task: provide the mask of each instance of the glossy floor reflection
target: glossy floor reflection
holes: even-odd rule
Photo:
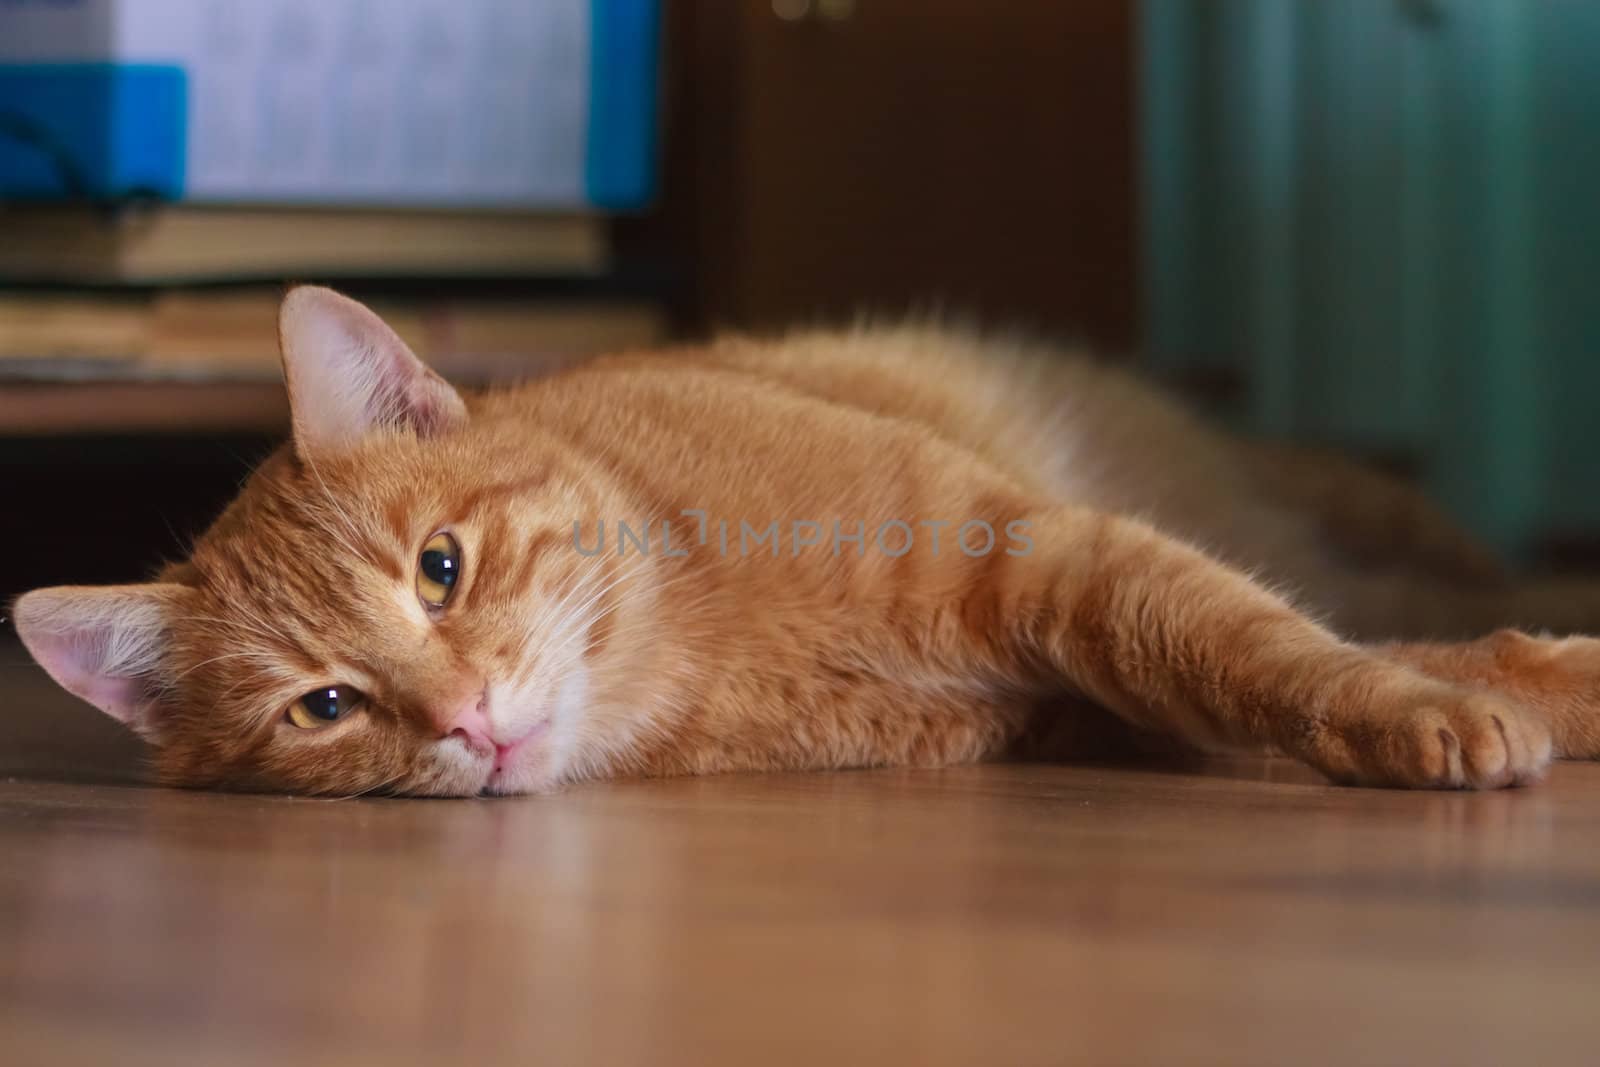
[[[1600,1032],[1592,994],[1600,974],[1600,766],[1562,765],[1541,788],[1485,796],[1330,789],[1286,762],[1217,762],[1198,775],[1138,769],[1017,766],[600,784],[548,798],[453,801],[324,801],[182,793],[129,784],[59,783],[60,770],[30,771],[15,728],[0,740],[12,776],[0,782],[0,1059],[21,1063],[1119,1063],[1589,1063]],[[128,753],[109,741],[100,752],[114,778]]]

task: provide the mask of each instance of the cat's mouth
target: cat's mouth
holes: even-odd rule
[[[516,788],[519,775],[535,757],[539,743],[547,736],[550,730],[551,720],[547,717],[538,722],[518,739],[505,743],[496,743],[493,761],[482,792],[486,794],[502,792]]]

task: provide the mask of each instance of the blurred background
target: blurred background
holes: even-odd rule
[[[1584,0],[498,0],[5,0],[0,3],[0,453],[6,520],[0,596],[47,583],[130,580],[182,552],[286,429],[273,337],[275,301],[287,281],[324,281],[371,302],[444,374],[467,384],[519,378],[592,351],[737,330],[942,308],[1093,345],[1105,358],[1132,362],[1241,429],[1340,447],[1421,482],[1487,539],[1534,567],[1600,562],[1600,492],[1588,458],[1600,452],[1590,399],[1600,385],[1600,206],[1600,6]]]

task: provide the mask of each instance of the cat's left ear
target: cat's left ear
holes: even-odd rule
[[[302,458],[346,449],[369,433],[382,428],[401,428],[428,437],[465,423],[466,408],[457,391],[425,365],[381,318],[362,304],[328,289],[304,285],[290,291],[281,305],[279,320],[280,345],[291,408],[295,449]]]
[[[59,685],[153,741],[159,733],[154,695],[167,650],[171,620],[185,591],[183,586],[166,583],[97,587],[55,587],[36,590],[20,597],[14,606],[15,625],[25,647]]]

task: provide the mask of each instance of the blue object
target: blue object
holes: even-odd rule
[[[50,199],[74,197],[114,200],[134,195],[170,199],[278,202],[345,202],[364,198],[386,203],[527,206],[631,211],[647,207],[655,191],[661,0],[565,0],[552,14],[553,26],[565,34],[586,7],[590,22],[587,85],[562,85],[551,105],[562,112],[526,134],[531,137],[573,130],[566,120],[583,123],[581,144],[562,137],[553,156],[536,162],[521,191],[490,174],[485,180],[436,181],[433,176],[380,189],[358,174],[353,179],[313,150],[306,174],[263,164],[277,152],[316,149],[306,136],[327,137],[323,126],[309,121],[297,124],[292,102],[273,101],[265,73],[238,72],[236,94],[258,84],[257,112],[235,130],[244,151],[212,127],[193,129],[190,93],[207,82],[203,58],[184,60],[181,46],[141,59],[63,59],[109,45],[84,35],[94,27],[60,28],[59,56],[36,39],[28,54],[49,58],[0,63],[0,198]],[[407,126],[391,143],[428,151],[425,131]],[[495,7],[462,0],[478,23],[492,30]],[[11,3],[0,0],[0,40],[19,30],[7,20]],[[581,68],[562,67],[560,78],[583,78]],[[386,106],[408,106],[404,94],[391,94]]]
[[[585,186],[588,199],[598,207],[611,210],[632,210],[647,206],[653,194],[658,68],[660,3],[656,0],[591,0],[590,110],[588,116],[585,168]]]
[[[187,79],[182,68],[168,65],[92,62],[0,66],[0,195],[19,198],[59,198],[75,194],[110,199],[137,193],[175,200],[183,195],[186,155]],[[83,185],[78,190],[69,187],[72,176]]]

